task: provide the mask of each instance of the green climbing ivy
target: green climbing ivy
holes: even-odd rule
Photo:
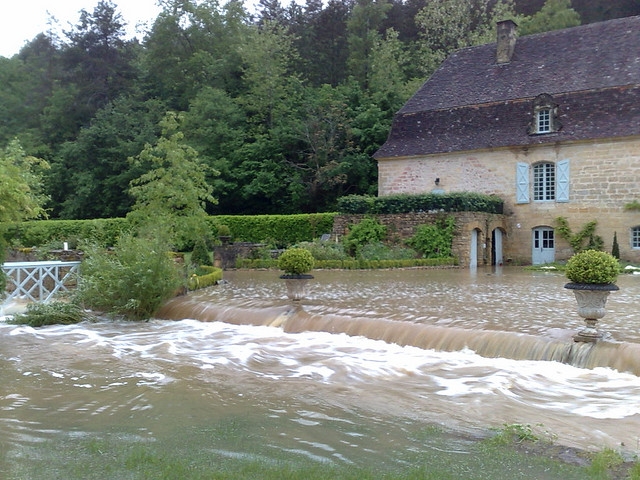
[[[563,217],[558,217],[556,220],[557,232],[559,236],[568,242],[576,254],[585,250],[602,250],[604,243],[603,238],[595,234],[597,223],[596,219],[585,224],[579,232],[574,233],[569,226],[567,219]]]

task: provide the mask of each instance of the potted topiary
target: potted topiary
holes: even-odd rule
[[[295,301],[299,301],[305,296],[307,284],[309,280],[314,278],[312,275],[308,274],[313,268],[315,262],[311,253],[307,250],[302,248],[295,247],[285,250],[278,259],[278,267],[285,272],[279,277],[285,280],[287,288],[287,294],[290,299]]]
[[[227,225],[222,224],[217,226],[217,229],[218,237],[223,245],[228,245],[232,237],[230,229]]]
[[[615,282],[620,271],[620,266],[618,260],[610,254],[596,250],[586,250],[573,255],[567,262],[565,273],[570,282],[566,284],[565,288],[572,290],[578,304],[578,314],[583,317],[587,327],[574,336],[574,341],[589,342],[594,342],[603,336],[596,329],[597,321],[605,315],[605,305],[610,292],[620,290]]]

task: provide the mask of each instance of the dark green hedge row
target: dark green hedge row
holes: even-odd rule
[[[269,215],[226,216],[222,215],[209,218],[213,232],[216,232],[216,225],[228,225],[234,242],[269,243],[281,248],[285,247],[304,241],[311,241],[323,235],[332,231],[335,213],[322,213],[320,214]]]
[[[282,248],[303,241],[311,241],[332,230],[335,213],[318,214],[234,216],[217,216],[208,218],[212,236],[217,236],[217,226],[223,224],[229,226],[234,241],[242,241],[256,243],[270,243]],[[9,245],[27,247],[38,247],[55,242],[68,242],[70,248],[76,248],[78,242],[84,240],[106,246],[113,246],[120,235],[130,229],[130,223],[124,218],[111,219],[81,220],[45,220],[0,224],[0,236],[4,238]]]
[[[10,245],[26,247],[38,247],[55,242],[68,242],[70,248],[76,248],[79,241],[85,240],[106,246],[113,246],[122,234],[130,229],[130,223],[124,218],[114,219],[76,220],[42,220],[17,223],[10,223],[0,224],[0,234],[6,241]]]
[[[456,262],[454,258],[443,258],[429,259],[423,258],[421,259],[374,260],[343,259],[345,260],[316,260],[314,269],[374,269],[397,268],[424,267],[451,266],[455,266]],[[236,262],[236,268],[263,269],[277,269],[277,259],[254,259],[238,258]]]
[[[380,197],[353,195],[342,197],[338,200],[338,211],[347,214],[400,214],[404,213],[438,211],[451,212],[460,212],[464,211],[494,213],[499,214],[503,213],[503,200],[495,195],[489,195],[467,192],[458,192],[446,194],[396,195]]]

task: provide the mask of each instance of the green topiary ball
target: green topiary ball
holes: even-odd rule
[[[315,261],[312,255],[308,250],[301,248],[291,248],[284,251],[278,260],[278,267],[288,275],[299,275],[304,274],[313,269]]]
[[[610,254],[602,251],[592,250],[587,250],[574,255],[568,260],[565,273],[567,277],[571,282],[581,284],[611,284],[615,282],[620,271],[620,266],[618,260]]]

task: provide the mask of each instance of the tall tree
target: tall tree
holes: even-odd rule
[[[160,132],[158,125],[166,110],[165,104],[157,100],[142,102],[139,98],[123,96],[97,112],[90,126],[82,129],[76,139],[62,144],[47,180],[52,197],[53,215],[62,218],[109,218],[125,216],[131,207],[132,200],[127,193],[129,181],[145,172],[130,163],[127,159],[139,154],[147,144],[154,143]]]
[[[348,67],[350,75],[366,89],[371,67],[371,56],[375,45],[381,35],[380,29],[386,17],[386,13],[392,6],[385,0],[357,0],[347,24],[348,28],[348,36],[349,50]]]
[[[131,88],[137,73],[133,65],[135,54],[132,43],[125,40],[125,25],[120,14],[116,12],[115,5],[106,0],[100,0],[92,13],[82,9],[79,24],[65,33],[69,42],[62,50],[63,62],[68,77],[67,81],[75,86],[76,100],[71,108],[85,110],[83,124],[88,124],[90,118],[101,108]]]
[[[193,243],[197,237],[203,235],[206,229],[204,221],[207,203],[215,203],[216,199],[212,195],[212,187],[206,182],[207,167],[199,159],[197,151],[185,143],[181,127],[182,116],[169,111],[161,122],[162,134],[155,145],[148,144],[142,152],[132,159],[133,163],[148,171],[132,181],[129,192],[136,201],[127,217],[143,232],[167,230],[174,246],[183,250],[188,242]]]
[[[26,155],[18,140],[12,140],[0,155],[0,222],[13,222],[47,216],[43,207],[46,197],[42,192],[42,170],[48,168],[48,164],[43,160]]]
[[[527,35],[576,26],[581,24],[580,15],[571,6],[571,0],[546,0],[541,10],[530,16],[521,16],[517,19],[518,27],[518,31],[520,35]]]
[[[452,51],[462,48],[495,41],[496,22],[502,20],[515,17],[514,4],[513,0],[432,0],[416,15],[416,22],[421,32],[422,67],[425,75],[430,75]]]

